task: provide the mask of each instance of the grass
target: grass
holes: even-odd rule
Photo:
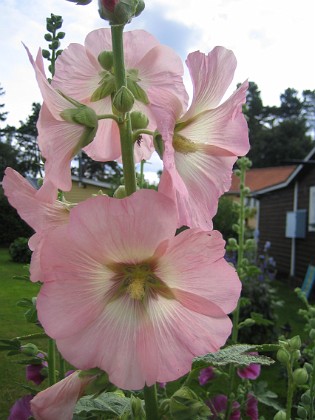
[[[23,264],[13,263],[10,259],[7,249],[0,249],[0,338],[4,339],[8,339],[28,334],[39,332],[39,329],[33,324],[27,323],[24,317],[24,308],[18,307],[17,303],[22,297],[31,298],[37,295],[40,285],[31,283],[30,281],[13,278],[16,276],[28,275],[28,268]],[[26,392],[18,383],[25,383],[25,368],[12,362],[12,357],[8,357],[5,352],[0,352],[0,420],[8,419],[9,409],[18,397],[24,396]]]
[[[15,276],[28,275],[28,268],[21,264],[11,262],[7,249],[0,249],[0,338],[12,338],[23,335],[39,332],[39,329],[33,324],[27,323],[24,317],[24,309],[16,305],[17,301],[24,297],[30,298],[37,295],[39,288],[39,284],[34,284],[29,281],[15,278]],[[6,355],[6,352],[0,352],[0,420],[5,420],[8,416],[10,407],[13,405],[16,399],[28,393],[20,384],[26,384],[25,377],[25,369],[23,365],[15,364],[12,359]],[[292,289],[285,284],[275,280],[274,285],[278,289],[279,300],[283,300],[285,304],[277,310],[279,319],[278,326],[281,327],[286,324],[290,324],[291,331],[289,335],[291,337],[299,334],[303,338],[303,330],[304,326],[303,319],[297,315],[297,310],[303,306]],[[277,393],[280,397],[284,398],[285,386],[285,381],[278,364],[271,367],[263,367],[260,380],[268,380],[270,389]],[[271,418],[268,409],[263,409],[266,418]],[[41,348],[46,342],[40,342]]]

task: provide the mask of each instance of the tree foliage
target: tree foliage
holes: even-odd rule
[[[315,102],[315,91],[307,90],[302,92],[302,97],[299,97],[297,90],[290,88],[286,89],[280,96],[280,106],[264,106],[258,86],[254,82],[250,82],[247,97],[247,103],[244,111],[248,121],[251,148],[248,156],[252,161],[254,167],[263,167],[284,165],[289,163],[294,159],[303,159],[312,148],[314,144],[311,137],[311,133],[314,128]]]

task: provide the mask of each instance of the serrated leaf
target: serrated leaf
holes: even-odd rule
[[[276,400],[278,397],[278,395],[268,389],[268,385],[267,382],[263,381],[258,381],[260,382],[253,383],[253,391],[255,396],[258,400],[260,402],[265,405],[272,407],[276,410],[279,411],[283,409],[284,408],[280,406]]]
[[[270,365],[275,362],[270,358],[265,356],[249,354],[248,353],[252,351],[257,351],[257,346],[244,344],[240,344],[227,347],[215,353],[210,353],[203,356],[195,358],[193,362],[193,368],[203,368],[209,366],[224,366],[232,363],[236,365],[245,366],[254,363],[264,365]]]
[[[95,414],[99,413],[115,415],[119,416],[123,414],[130,406],[130,399],[117,393],[113,392],[108,392],[100,395],[96,398],[93,398],[93,396],[86,396],[81,398],[77,403],[74,410],[74,414],[86,413]]]

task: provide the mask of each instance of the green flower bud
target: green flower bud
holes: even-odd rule
[[[273,419],[274,420],[286,420],[287,416],[286,418],[286,413],[282,410],[277,413],[276,414]]]
[[[63,39],[65,36],[65,32],[60,32],[57,34],[57,38],[59,39]]]
[[[105,20],[109,21],[111,25],[123,25],[129,23],[134,16],[138,16],[142,11],[144,9],[144,5],[143,1],[135,0],[98,0],[100,17]]]
[[[50,52],[48,50],[44,49],[43,48],[42,53],[43,58],[48,59],[50,58]]]
[[[121,199],[127,197],[127,195],[126,190],[124,185],[122,185],[118,187],[114,193],[113,196],[115,198]]]
[[[53,39],[51,34],[48,33],[44,35],[44,39],[49,42],[53,40],[51,39]]]
[[[39,351],[36,345],[32,344],[33,343],[29,343],[22,346],[21,347],[21,351],[22,353],[27,355],[28,356],[36,356],[39,352]]]
[[[303,395],[302,393],[301,399],[302,403],[307,406],[311,403],[310,390],[308,389]]]
[[[290,359],[290,355],[288,351],[283,348],[280,348],[277,353],[277,359],[279,362],[283,364],[287,364],[288,363]]]
[[[305,408],[301,406],[298,406],[297,411],[298,416],[302,419],[306,419],[307,417],[307,412]]]
[[[292,352],[292,356],[293,360],[298,360],[301,356],[301,352],[299,350],[295,350]]]
[[[129,112],[132,108],[134,104],[134,96],[130,90],[126,87],[122,86],[115,95],[113,101],[113,105],[118,112],[124,113]]]
[[[308,374],[306,369],[304,368],[297,368],[293,373],[293,378],[294,382],[298,385],[304,385],[308,380]]]
[[[288,340],[289,345],[292,349],[297,350],[299,350],[301,347],[301,340],[299,335],[297,336],[296,336]]]
[[[104,51],[100,53],[98,57],[98,60],[100,64],[104,69],[109,71],[112,69],[113,65],[113,52],[111,51]]]
[[[143,0],[139,0],[137,6],[136,5],[135,15],[136,17],[140,15],[144,9],[145,8],[145,4]]]
[[[145,114],[141,112],[137,111],[133,111],[130,115],[132,128],[134,130],[143,129],[147,128],[148,124],[149,124],[149,120]]]
[[[309,337],[313,340],[315,340],[315,329],[311,329],[309,333]]]
[[[313,369],[313,366],[309,363],[305,362],[303,367],[306,369],[309,374],[312,373]]]

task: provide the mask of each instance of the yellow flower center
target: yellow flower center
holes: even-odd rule
[[[156,262],[151,261],[147,261],[137,264],[114,263],[108,266],[115,274],[112,279],[116,285],[113,297],[115,299],[127,293],[133,300],[142,301],[149,295],[154,296],[158,294],[169,299],[174,298],[173,292],[171,290],[155,273],[156,267],[157,266]]]
[[[173,146],[175,151],[185,154],[190,153],[196,152],[199,148],[197,143],[193,142],[192,141],[176,132],[174,132],[173,139]]]

